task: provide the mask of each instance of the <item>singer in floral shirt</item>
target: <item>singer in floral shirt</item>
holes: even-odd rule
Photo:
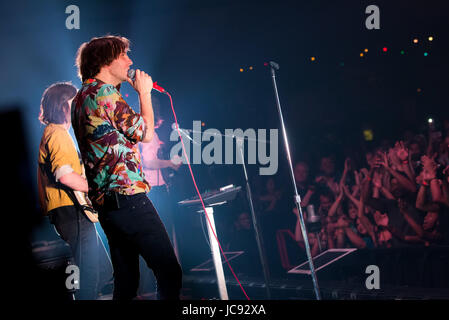
[[[137,113],[125,102],[117,88],[110,84],[106,84],[99,79],[86,79],[72,103],[72,122],[77,140],[88,142],[79,144],[86,171],[86,175],[90,184],[89,196],[96,205],[103,205],[103,195],[111,190],[121,194],[130,195],[149,192],[150,186],[144,177],[137,143],[143,140],[145,132],[145,124],[141,115]]]
[[[81,153],[89,185],[89,195],[98,212],[99,221],[108,239],[114,272],[114,285],[113,300],[131,300],[137,297],[139,282],[139,256],[143,257],[148,267],[152,269],[157,282],[157,298],[169,300],[179,300],[182,283],[182,270],[164,225],[155,207],[147,195],[150,190],[150,186],[143,173],[140,154],[138,148],[138,142],[151,142],[154,136],[154,115],[151,99],[153,84],[151,77],[143,71],[136,69],[134,79],[129,78],[129,72],[132,62],[127,53],[129,49],[129,39],[117,36],[105,36],[92,39],[82,44],[78,50],[76,62],[83,85],[72,102],[72,123]],[[135,112],[124,100],[118,89],[125,80],[135,89],[139,97],[140,114]]]

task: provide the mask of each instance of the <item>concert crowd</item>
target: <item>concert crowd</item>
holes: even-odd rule
[[[294,163],[294,172],[312,256],[331,248],[388,248],[449,245],[449,120],[445,120],[437,128],[433,123],[419,133],[406,132],[395,141],[385,140],[368,148],[359,148],[360,152],[340,155],[341,163],[337,162],[336,154],[326,154],[316,159],[300,160]],[[289,180],[279,179],[276,175],[261,179],[254,187],[255,208],[268,257],[280,261],[280,238],[292,238],[304,253],[304,241],[300,224],[300,216],[293,199],[293,187]],[[238,214],[231,229],[227,248],[234,250],[242,249],[253,253],[254,259],[258,259],[250,209]]]

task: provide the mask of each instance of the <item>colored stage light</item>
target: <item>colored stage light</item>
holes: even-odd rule
[[[387,52],[387,47],[384,47],[383,50],[383,52]]]
[[[242,72],[245,70],[242,68],[239,69],[241,73]]]
[[[428,39],[429,41],[433,41],[434,38],[431,36],[429,36]]]
[[[360,57],[363,57],[365,55],[362,53],[360,53]]]
[[[404,52],[406,51],[402,50],[400,51],[401,55],[404,55],[406,53]]]
[[[374,138],[373,131],[370,129],[365,129],[367,130],[363,130],[363,133],[365,141],[372,141]]]
[[[317,59],[314,57],[309,58],[312,60],[310,61],[315,61]]]
[[[416,43],[414,44],[418,43],[418,39],[416,37],[414,40],[413,38],[413,43]]]
[[[366,47],[364,50],[365,53],[369,51],[368,50]]]
[[[426,52],[424,52],[424,56],[428,56],[428,53]]]

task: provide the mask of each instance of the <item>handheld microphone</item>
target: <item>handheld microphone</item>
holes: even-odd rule
[[[166,93],[165,89],[158,85],[157,82],[153,82],[153,89],[161,93]],[[135,79],[135,73],[136,73],[134,69],[129,69],[128,72],[128,76],[134,83]]]

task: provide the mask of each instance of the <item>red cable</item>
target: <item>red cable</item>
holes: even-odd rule
[[[203,200],[196,183],[192,170],[188,155],[186,153],[181,133],[179,129],[176,114],[174,109],[171,95],[166,91],[163,93],[167,94],[170,99],[171,106],[174,117],[175,122],[177,131],[181,141],[182,147],[183,152],[186,159],[195,188],[200,200],[207,220],[214,236],[219,246],[221,252],[225,259],[228,266],[239,285],[247,300],[250,300],[242,286],[239,280],[235,274],[223,250],[216,234],[212,226],[208,216],[206,213],[206,209]]]

